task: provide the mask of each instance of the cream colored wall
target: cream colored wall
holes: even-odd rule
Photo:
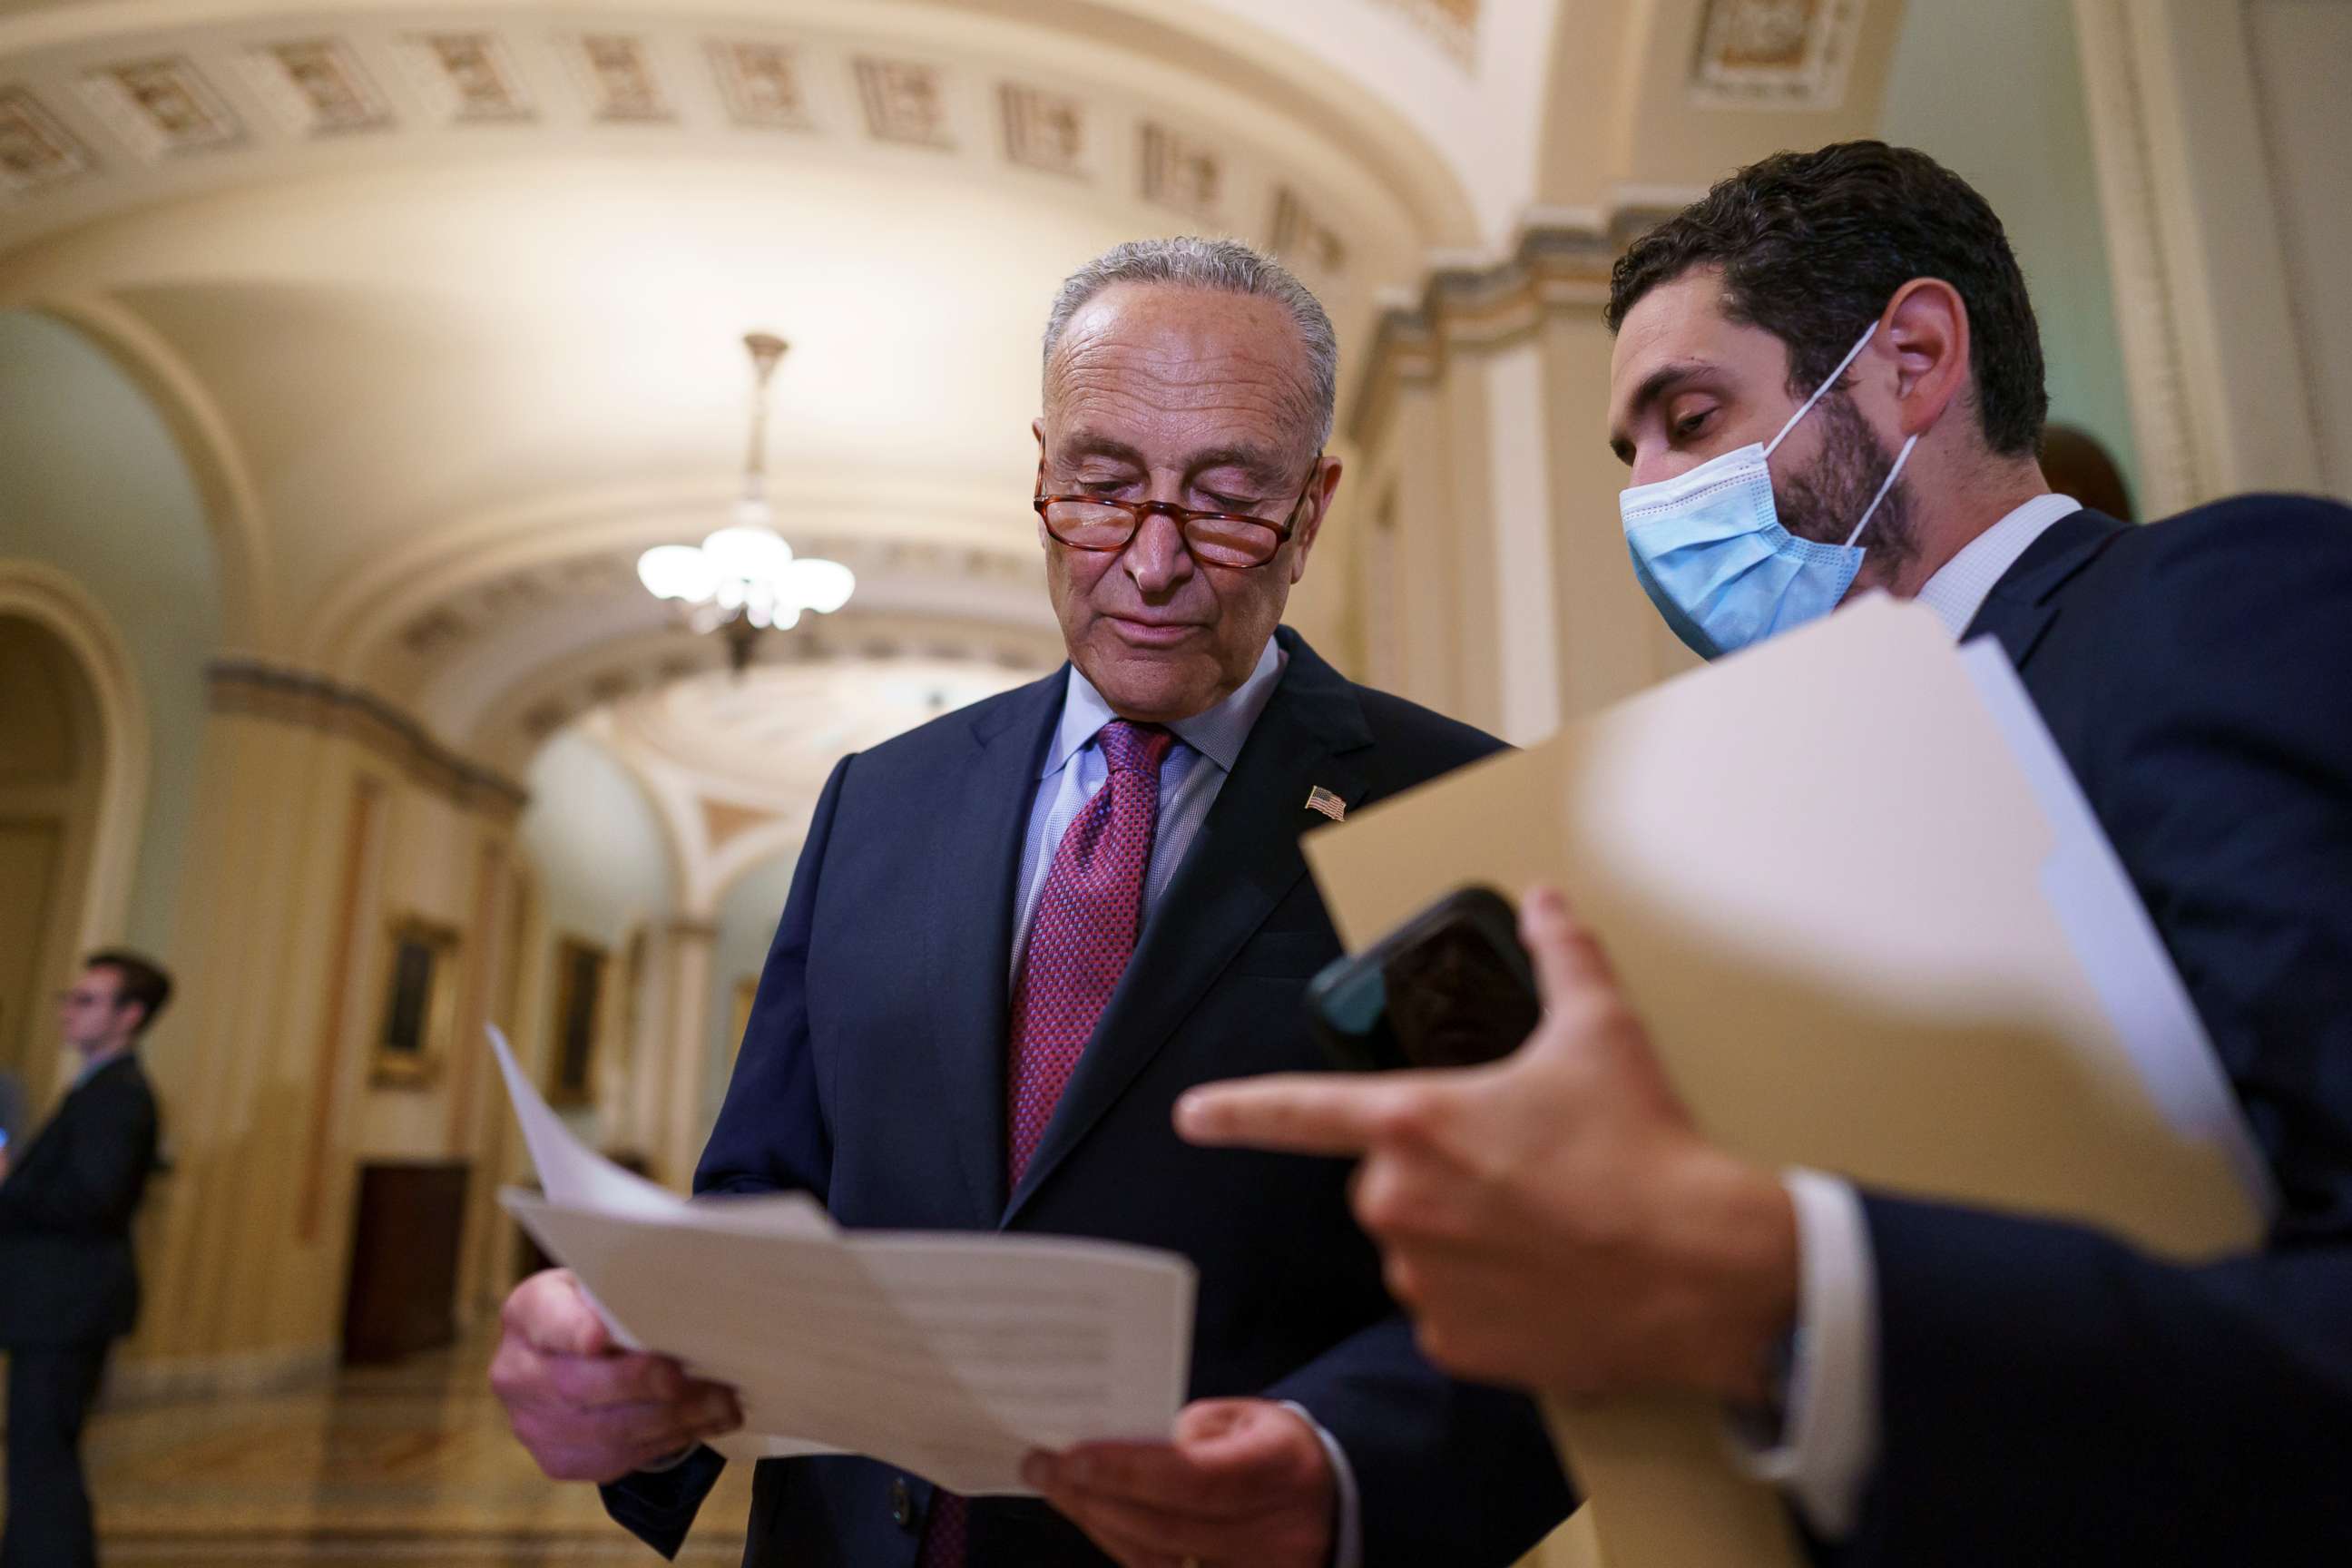
[[[702,1131],[706,1135],[720,1107],[740,1043],[732,1032],[735,991],[739,981],[758,979],[775,932],[798,858],[796,851],[761,862],[740,877],[721,897],[717,913],[709,1011],[707,1085],[702,1108]]]
[[[2299,371],[2310,410],[2322,487],[2339,497],[2352,497],[2352,308],[2342,282],[2343,258],[2352,255],[2352,139],[2345,108],[2347,74],[2352,72],[2352,5],[2338,0],[2258,0],[2247,7],[2251,62],[2261,84],[2255,97],[2279,219]]]
[[[2047,0],[1974,0],[1968,5],[1912,5],[1906,8],[1886,88],[1882,133],[1891,142],[1920,148],[1951,167],[1981,193],[2002,220],[2033,297],[2044,348],[2052,419],[2084,428],[2111,452],[2137,499],[2137,459],[2083,87],[2079,47],[2072,12]]]
[[[178,894],[204,721],[204,668],[222,646],[215,555],[197,492],[168,430],[136,386],[73,330],[42,315],[0,310],[0,555],[43,563],[67,574],[96,605],[129,649],[142,695],[152,751],[140,854],[126,920],[109,936],[169,959],[173,907]],[[159,1026],[159,1040],[168,1044],[175,1019]]]
[[[373,900],[375,920],[362,931],[361,1020],[372,1026],[380,1016],[388,984],[392,926],[411,917],[460,931],[459,984],[467,970],[485,962],[478,945],[499,934],[473,930],[482,831],[477,819],[437,795],[407,786],[390,793],[381,873]],[[456,1157],[450,1123],[461,1089],[473,1084],[483,1044],[478,1034],[452,1041],[452,1055],[426,1082],[414,1086],[367,1085],[356,1110],[352,1138],[360,1160]]]
[[[1630,566],[1619,514],[1618,497],[1628,473],[1607,446],[1608,369],[1612,344],[1597,303],[1588,302],[1548,313],[1540,331],[1553,481],[1550,498],[1559,639],[1556,648],[1564,715],[1591,713],[1662,679],[1697,667],[1698,661],[1671,633],[1642,592]]]
[[[1617,499],[1625,473],[1605,444],[1609,339],[1591,285],[1538,302],[1531,292],[1488,320],[1438,325],[1437,348],[1425,367],[1400,377],[1376,426],[1365,433],[1365,466],[1375,498],[1393,498],[1393,539],[1363,553],[1355,577],[1356,616],[1367,671],[1382,685],[1522,744],[1696,662],[1667,632],[1633,582],[1618,523]]]
[[[525,778],[532,801],[517,826],[518,839],[538,881],[538,932],[522,959],[535,1005],[518,1020],[517,1052],[538,1071],[550,1058],[555,999],[552,969],[557,943],[566,936],[604,947],[609,955],[594,1075],[595,1104],[567,1117],[576,1131],[595,1145],[648,1151],[660,1142],[661,1058],[667,1051],[662,941],[678,910],[675,856],[660,816],[628,771],[604,748],[575,731],[565,731],[541,747]],[[641,930],[649,944],[646,989],[632,1009],[623,984],[630,937]]]
[[[489,1129],[478,1046],[481,1020],[498,986],[506,880],[468,875],[487,848],[504,856],[511,829],[499,817],[457,810],[391,754],[306,710],[268,714],[220,710],[207,718],[173,960],[181,985],[172,1044],[147,1056],[163,1105],[172,1169],[154,1187],[139,1226],[148,1302],[120,1380],[131,1394],[256,1385],[313,1374],[338,1352],[357,1170],[366,1159],[427,1158],[482,1162]],[[459,932],[458,1012],[450,1051],[424,1089],[394,1090],[371,1081],[390,920],[411,911],[443,921]]]
[[[2351,491],[2329,457],[2342,435],[2341,372],[2327,362],[2351,330],[2329,243],[2341,233],[2347,133],[2337,100],[2352,59],[2352,35],[2333,5],[2309,7],[2285,0],[2074,0],[2090,124],[2143,484],[2156,513],[2253,489]]]

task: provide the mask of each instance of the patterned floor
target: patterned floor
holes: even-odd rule
[[[88,1453],[107,1568],[163,1568],[236,1561],[261,1566],[434,1563],[457,1568],[545,1568],[575,1563],[656,1564],[662,1560],[605,1519],[593,1489],[546,1481],[512,1438],[484,1377],[488,1346],[473,1346],[383,1369],[354,1370],[316,1393],[144,1407],[100,1415],[92,1425]],[[740,1563],[749,1503],[749,1470],[736,1467],[723,1479],[678,1561],[700,1564]]]
[[[347,1371],[328,1389],[265,1397],[155,1405],[102,1414],[94,1421],[88,1447],[106,1568],[168,1568],[239,1563],[257,1568],[343,1568],[370,1563],[433,1564],[446,1568],[551,1568],[611,1563],[656,1568],[663,1560],[605,1519],[593,1488],[548,1482],[513,1439],[486,1382],[487,1342],[383,1368]],[[730,1467],[677,1561],[703,1568],[740,1563],[751,1491],[748,1468]],[[1579,1520],[1519,1568],[1590,1568],[1596,1560]]]

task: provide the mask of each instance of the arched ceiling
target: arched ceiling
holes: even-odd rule
[[[884,638],[820,655],[758,665],[740,673],[709,670],[682,674],[654,687],[610,698],[567,725],[566,732],[604,748],[634,776],[662,824],[675,872],[677,907],[689,918],[710,919],[732,880],[764,861],[796,851],[825,778],[841,756],[872,747],[919,724],[1032,679],[1038,672],[1013,658],[980,658],[950,636],[936,637],[929,647],[900,646]]]
[[[1229,11],[1118,0],[630,0],[562,6],[509,0],[425,6],[404,0],[80,0],[0,13],[0,303],[38,306],[83,329],[153,390],[215,493],[235,651],[296,663],[412,704],[445,741],[464,744],[550,645],[658,632],[655,608],[608,567],[655,542],[698,538],[722,518],[737,484],[749,384],[740,334],[764,327],[793,343],[775,385],[770,468],[787,536],[856,559],[863,614],[998,618],[1016,640],[1045,626],[1028,510],[1038,327],[1055,282],[1087,256],[1139,233],[1232,231],[1280,250],[1326,298],[1348,343],[1365,338],[1384,290],[1414,278],[1426,247],[1467,233],[1464,190],[1405,113]],[[1467,0],[1314,0],[1313,7],[1399,28],[1429,72],[1462,73],[1447,28],[1475,12]]]
[[[1059,278],[1116,240],[1156,232],[1234,232],[1282,253],[1331,306],[1349,361],[1437,258],[1498,255],[1543,201],[1608,207],[1645,179],[1703,180],[1740,148],[1847,130],[1846,67],[1892,31],[1886,0],[0,0],[0,305],[43,308],[100,346],[147,391],[187,452],[218,542],[227,650],[361,685],[415,714],[441,742],[509,769],[555,729],[709,668],[719,655],[635,588],[628,564],[649,543],[698,538],[724,518],[737,488],[749,384],[740,333],[767,328],[793,343],[774,387],[771,486],[787,537],[854,565],[861,591],[842,616],[770,640],[764,657],[787,666],[934,656],[1006,671],[1041,668],[1055,649],[1028,508],[1039,323]]]

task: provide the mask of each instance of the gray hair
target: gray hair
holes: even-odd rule
[[[1044,333],[1043,358],[1048,368],[1057,344],[1076,313],[1103,290],[1118,284],[1169,285],[1265,298],[1282,305],[1298,331],[1307,360],[1319,447],[1329,442],[1335,421],[1339,348],[1330,318],[1317,297],[1277,260],[1239,240],[1186,236],[1125,241],[1069,275],[1056,293]]]

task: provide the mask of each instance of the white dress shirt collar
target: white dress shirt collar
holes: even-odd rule
[[[1974,538],[1923,585],[1916,595],[1917,602],[1933,609],[1956,641],[1975,619],[1993,587],[2050,526],[2082,508],[2079,500],[2053,492],[2035,497]]]

